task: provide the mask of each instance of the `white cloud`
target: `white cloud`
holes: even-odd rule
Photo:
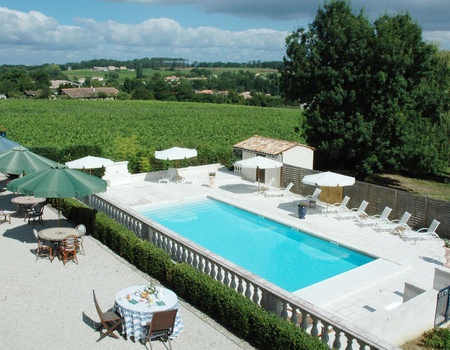
[[[0,62],[11,64],[42,63],[56,62],[61,63],[96,58],[128,59],[159,56],[182,57],[190,60],[225,61],[231,58],[239,62],[245,62],[249,60],[281,60],[284,53],[284,41],[287,33],[269,29],[255,29],[236,32],[210,27],[200,27],[194,28],[182,27],[177,21],[166,18],[149,19],[137,24],[126,24],[113,21],[99,22],[92,19],[77,19],[77,26],[67,26],[59,24],[55,19],[34,11],[27,13],[0,8],[0,44],[9,46],[9,50],[0,50]],[[15,62],[11,62],[11,57],[15,57]]]

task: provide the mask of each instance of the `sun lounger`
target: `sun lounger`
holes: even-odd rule
[[[348,200],[349,202],[350,198],[351,197],[345,196],[342,201],[343,202],[338,203],[334,203],[330,205],[327,205],[327,207],[322,209],[322,213],[325,212],[328,214],[336,214],[342,212],[347,212],[351,209],[347,208]]]
[[[406,230],[400,234],[400,237],[405,241],[414,241],[414,245],[418,240],[440,240],[440,238],[435,231],[439,225],[441,223],[440,222],[434,219],[428,228],[422,228],[416,231],[410,230]]]
[[[174,168],[170,168],[165,172],[164,172],[162,176],[159,180],[159,183],[168,183],[172,181],[177,180],[177,170]]]
[[[291,189],[294,185],[291,181],[285,189],[265,191],[264,196],[268,197],[279,196],[284,196],[290,195],[294,194],[290,191]]]
[[[363,217],[367,217],[368,216],[365,210],[368,204],[368,202],[364,200],[363,200],[358,208],[353,208],[348,211],[349,212],[343,212],[339,213],[334,217],[340,220],[358,219]]]
[[[404,231],[407,230],[411,230],[411,228],[407,223],[407,222],[411,216],[411,214],[410,213],[406,211],[402,216],[400,219],[398,219],[383,223],[378,223],[374,225],[373,229],[380,232],[388,232],[394,234],[399,234]]]
[[[386,206],[382,213],[364,218],[357,217],[357,222],[356,224],[363,227],[373,226],[377,224],[379,224],[388,223],[389,221],[388,217],[392,210],[391,208]]]

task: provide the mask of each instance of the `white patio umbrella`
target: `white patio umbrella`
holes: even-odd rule
[[[162,160],[178,160],[192,158],[197,156],[197,150],[195,149],[182,148],[178,147],[174,147],[172,148],[160,151],[155,151],[155,158]]]
[[[249,158],[239,161],[238,161],[233,164],[240,166],[244,168],[257,169],[257,173],[258,189],[259,191],[260,181],[260,169],[263,169],[278,168],[283,166],[283,163],[280,162],[269,158],[258,156],[250,158]]]
[[[327,187],[327,211],[328,213],[329,197],[329,187],[337,187],[350,186],[355,183],[355,179],[356,178],[328,171],[327,172],[317,173],[318,174],[307,175],[302,179],[302,183],[313,186],[323,187]]]
[[[65,163],[67,167],[74,169],[94,169],[103,167],[114,163],[111,159],[93,156],[87,156],[82,158],[81,158],[68,162]]]

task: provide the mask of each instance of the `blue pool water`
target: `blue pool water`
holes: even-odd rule
[[[221,202],[210,199],[203,199],[142,210],[141,214],[155,221],[230,261],[288,291],[292,292],[306,287],[373,261],[374,258],[293,229],[289,227]]]

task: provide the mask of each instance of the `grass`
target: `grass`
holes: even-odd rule
[[[430,180],[421,179],[408,177],[400,174],[383,174],[370,177],[366,181],[380,185],[398,189],[428,197],[440,200],[450,201],[450,179],[447,175],[447,183]]]

